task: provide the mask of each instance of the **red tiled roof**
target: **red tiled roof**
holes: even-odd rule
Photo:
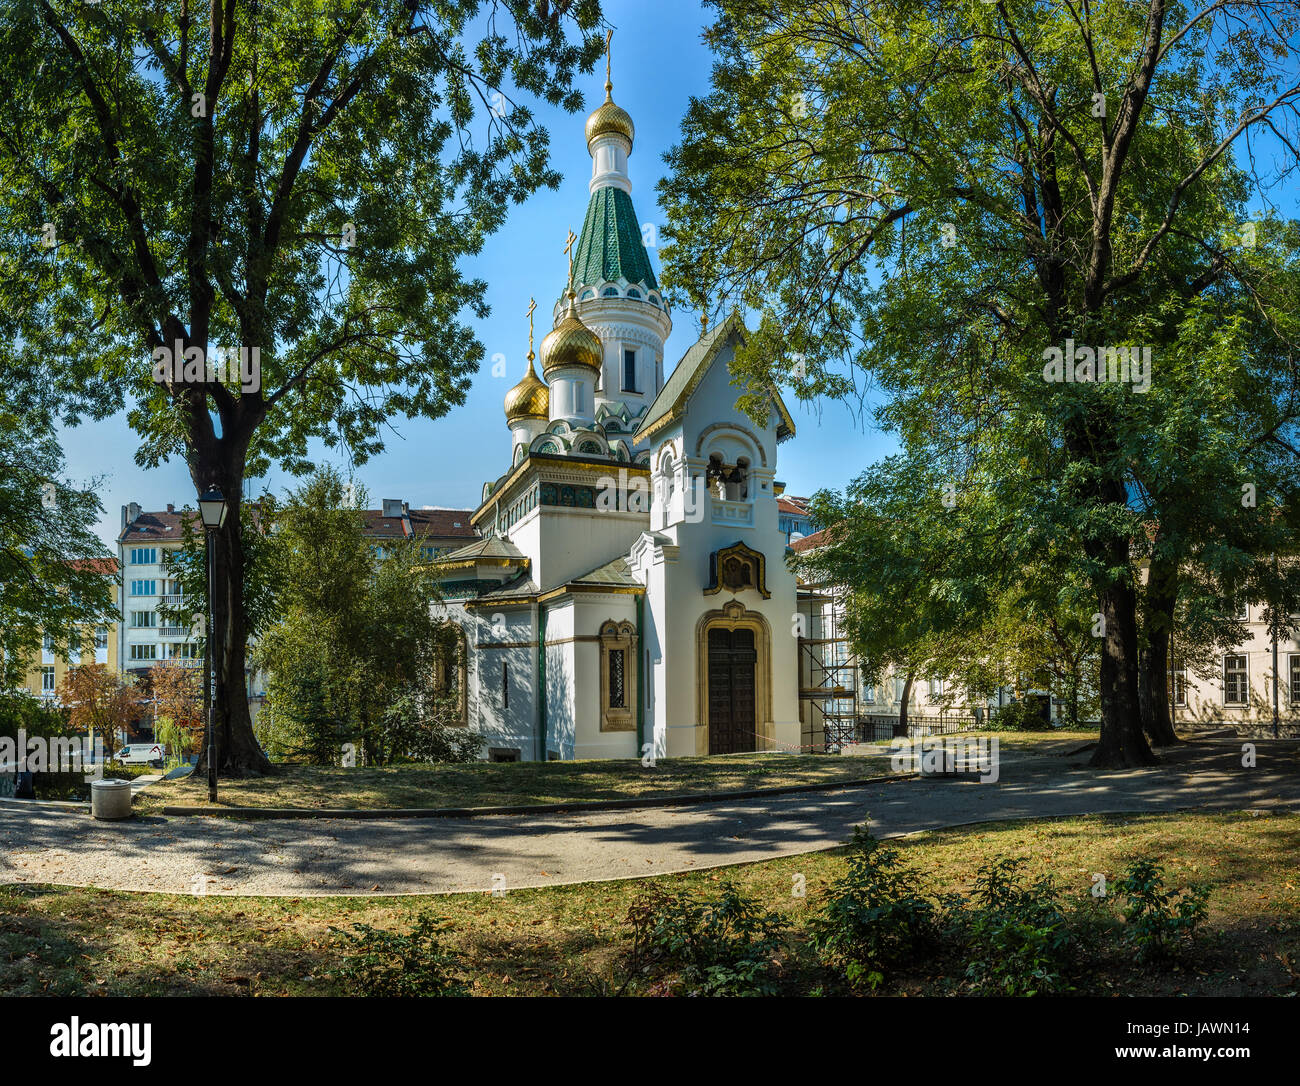
[[[421,510],[408,511],[412,537],[473,540],[479,538],[479,534],[470,521],[473,510]],[[406,533],[402,517],[385,517],[382,510],[362,510],[364,531],[369,536],[383,538],[404,538]]]
[[[101,573],[108,576],[113,576],[118,572],[119,564],[116,558],[93,558],[91,559],[78,559],[72,560],[68,563],[70,567],[79,571],[84,570]]]
[[[120,543],[138,540],[147,541],[152,540],[181,541],[184,537],[182,529],[183,517],[187,517],[197,525],[199,521],[199,514],[196,509],[184,514],[177,512],[142,512],[139,517],[125,528],[118,538]]]
[[[790,547],[797,552],[801,552],[809,550],[821,545],[827,542],[827,530],[823,529],[803,537],[790,543]]]
[[[808,516],[809,512],[807,506],[809,499],[805,497],[791,497],[782,495],[777,497],[778,508],[781,513]]]
[[[480,536],[469,521],[473,510],[439,510],[410,510],[409,517],[412,537],[473,540]],[[199,515],[197,511],[184,512],[144,512],[120,534],[119,542],[150,541],[179,541],[183,540],[182,517],[187,516],[193,524],[198,525]],[[364,534],[379,538],[403,538],[406,534],[402,517],[385,517],[382,510],[362,510]]]

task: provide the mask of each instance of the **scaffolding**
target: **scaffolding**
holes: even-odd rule
[[[804,723],[806,746],[810,750],[837,754],[845,745],[856,741],[858,736],[858,664],[844,632],[842,599],[838,593],[819,591],[826,586],[804,586],[801,597],[810,602],[807,636],[799,636],[799,691],[801,708],[806,705],[808,709],[800,714]]]

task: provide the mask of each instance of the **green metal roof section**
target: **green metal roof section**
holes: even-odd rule
[[[671,373],[637,429],[638,437],[668,414],[680,411],[687,397],[707,370],[706,363],[711,361],[737,323],[734,317],[730,317],[704,334],[685,354]]]
[[[578,242],[574,265],[575,290],[583,286],[594,287],[605,281],[617,282],[621,277],[631,284],[644,284],[648,289],[659,290],[647,252],[642,241],[641,229],[629,194],[618,187],[602,187],[592,194]]]
[[[638,441],[649,437],[667,421],[680,415],[690,397],[698,386],[732,335],[743,341],[747,341],[746,329],[739,314],[735,311],[702,336],[685,354],[669,376],[638,427],[635,436]],[[778,392],[771,390],[773,403],[780,417],[777,426],[778,442],[795,435],[795,427],[792,418]]]

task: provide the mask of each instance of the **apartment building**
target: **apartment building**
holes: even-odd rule
[[[1244,640],[1218,657],[1214,674],[1208,677],[1197,674],[1178,663],[1176,632],[1173,645],[1175,664],[1171,677],[1171,694],[1175,724],[1219,724],[1253,726],[1272,724],[1275,682],[1273,632],[1263,617],[1264,605],[1242,604],[1238,616],[1245,622],[1247,634]],[[1277,640],[1277,705],[1279,722],[1293,731],[1300,723],[1300,639],[1290,637]]]
[[[801,537],[806,537],[816,533],[817,527],[807,508],[810,498],[787,496],[778,488],[777,492],[778,528],[785,538],[787,545],[797,542]],[[774,486],[783,488],[783,484],[778,483]]]
[[[168,661],[189,661],[197,666],[200,660],[198,641],[191,624],[165,618],[163,608],[184,608],[185,602],[181,584],[167,575],[163,566],[165,555],[182,549],[187,517],[193,531],[202,532],[197,511],[181,514],[171,503],[161,512],[144,511],[136,502],[122,507],[121,531],[117,543],[121,575],[119,592],[118,657],[123,674],[141,676],[157,663]]]
[[[64,690],[67,673],[74,667],[98,663],[116,671],[119,666],[118,639],[118,622],[106,622],[81,630],[79,647],[66,654],[57,653],[54,648],[53,638],[46,634],[41,648],[30,662],[23,688],[30,693],[51,701],[59,701]],[[115,597],[117,591],[115,582],[119,563],[114,559],[83,559],[73,563],[76,568],[102,572],[108,582]]]

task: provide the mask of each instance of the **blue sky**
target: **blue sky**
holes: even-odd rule
[[[551,132],[553,162],[565,177],[559,191],[544,191],[512,211],[508,222],[464,268],[487,282],[491,317],[473,323],[488,358],[474,379],[465,404],[438,421],[396,419],[385,451],[356,470],[376,507],[381,497],[406,499],[413,506],[476,507],[484,481],[500,476],[509,466],[510,440],[502,409],[505,392],[523,375],[527,348],[526,310],[530,296],[537,297],[539,321],[563,289],[566,264],[562,249],[567,229],[580,230],[587,203],[591,163],[582,134],[586,111],[576,115],[543,107],[538,118]],[[641,223],[663,221],[654,190],[665,169],[662,156],[675,141],[690,96],[707,93],[712,58],[700,38],[708,14],[691,2],[651,4],[609,0],[606,13],[616,28],[613,51],[615,98],[634,117],[637,141],[630,162],[634,201]],[[68,477],[80,483],[102,474],[99,496],[105,510],[99,532],[110,543],[119,530],[121,506],[133,500],[150,510],[194,502],[194,492],[183,461],[174,460],[153,471],[136,467],[133,457],[138,441],[123,415],[61,431]],[[793,494],[809,494],[822,487],[840,487],[869,464],[892,451],[895,443],[838,403],[800,404],[789,396],[799,435],[779,448],[778,475]],[[676,312],[674,331],[665,350],[665,370],[669,372],[695,339],[696,316]],[[603,99],[604,64],[582,81],[589,111]],[[294,478],[273,470],[263,482],[278,492],[294,484]],[[490,360],[497,352],[506,356],[509,377],[493,378]],[[318,463],[330,459],[321,448],[310,449]],[[657,273],[661,267],[656,251],[650,252]],[[538,339],[550,326],[540,323]],[[347,468],[334,452],[333,462]]]

